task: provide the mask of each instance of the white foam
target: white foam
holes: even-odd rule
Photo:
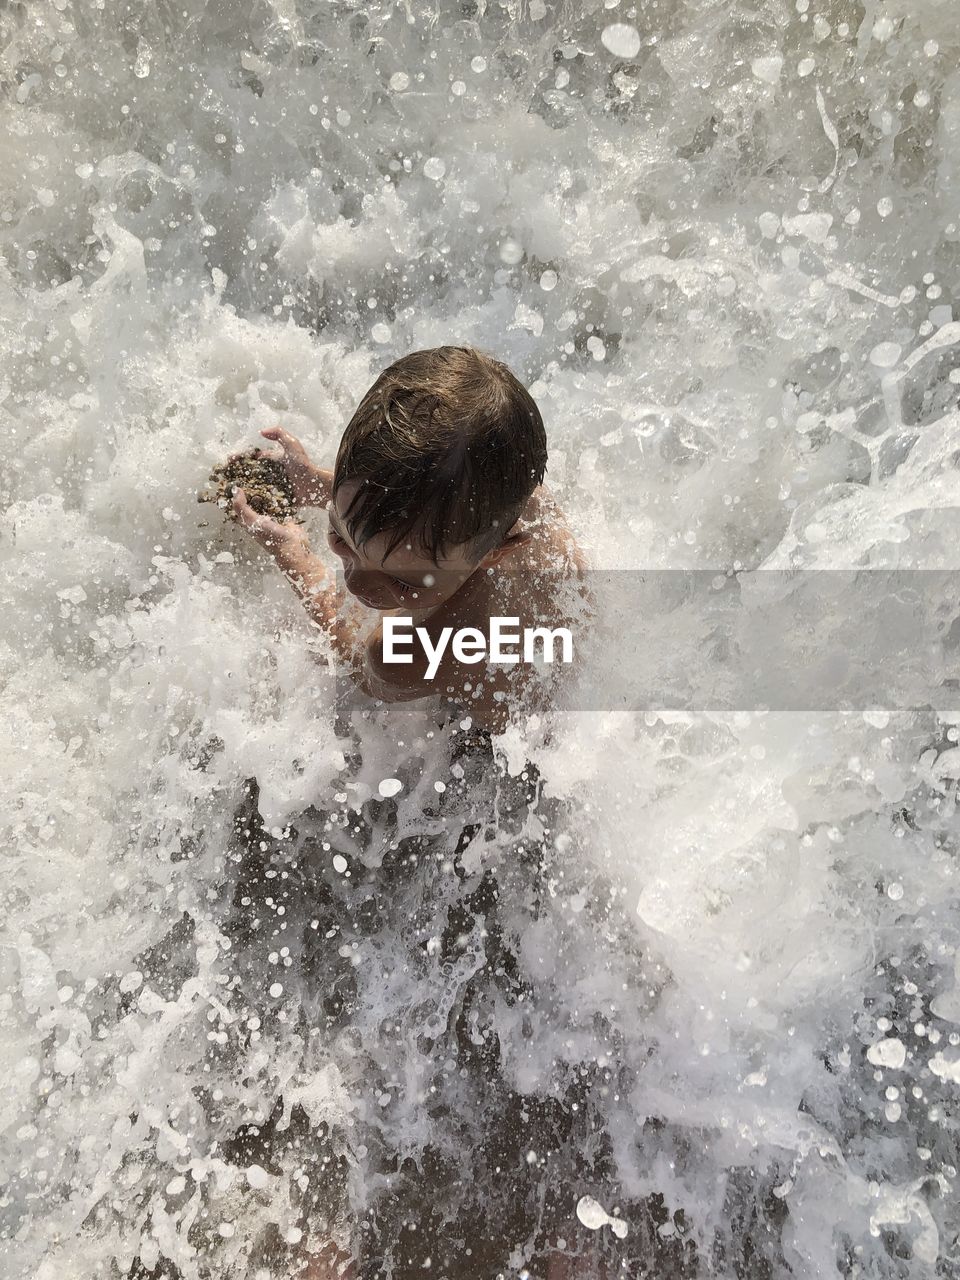
[[[298,1021],[310,982],[280,935],[289,880],[235,912],[279,959],[254,970],[250,1008],[232,1005],[233,945],[225,931],[234,811],[254,777],[266,856],[285,849],[310,806],[345,820],[365,798],[395,797],[397,825],[343,854],[334,840],[316,858],[337,888],[375,871],[461,790],[427,718],[414,705],[340,727],[325,647],[265,555],[196,495],[212,463],[280,422],[328,464],[359,398],[385,363],[416,347],[467,341],[496,352],[533,388],[550,436],[549,478],[595,565],[616,568],[954,568],[958,557],[957,323],[949,310],[960,192],[960,48],[952,6],[932,2],[825,33],[814,16],[775,31],[693,2],[638,29],[598,8],[565,35],[539,0],[457,24],[410,7],[367,5],[339,27],[313,2],[227,9],[183,0],[184,17],[167,30],[148,0],[128,10],[38,6],[5,49],[10,81],[0,232],[0,417],[4,430],[0,685],[10,998],[0,1048],[10,1274],[35,1279],[145,1268],[242,1270],[242,1242],[292,1232],[292,1107],[344,1131],[368,1126],[413,1160],[450,1131],[422,1104],[423,977],[366,962],[342,935],[323,940],[356,980],[371,1043],[389,1015],[398,1084],[370,1095],[348,1039],[332,1048]],[[513,902],[525,974],[550,985],[550,1000],[493,1010],[511,1087],[552,1100],[556,1071],[626,1071],[629,1092],[603,1080],[594,1098],[624,1201],[658,1194],[705,1258],[748,1223],[810,1274],[832,1275],[849,1249],[871,1276],[949,1265],[952,1174],[931,1113],[956,1094],[955,862],[956,698],[948,688],[926,708],[902,712],[876,692],[876,706],[820,712],[596,711],[549,735],[526,723],[496,743],[512,783],[535,761],[546,796],[566,804],[541,921]],[[249,1195],[247,1157],[224,1153],[232,1132],[265,1125],[280,1100],[274,1151],[284,1171]],[[703,651],[717,640],[679,611],[647,643]],[[470,875],[496,863],[506,832],[495,824],[469,854]],[[355,1148],[357,1214],[371,1195]],[[403,899],[387,895],[384,948]],[[907,594],[890,619],[924,602]]]

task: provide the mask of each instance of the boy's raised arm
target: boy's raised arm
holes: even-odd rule
[[[242,525],[271,555],[299,595],[311,619],[329,635],[338,657],[347,664],[355,680],[363,667],[363,649],[359,639],[365,626],[354,612],[346,613],[343,609],[344,602],[337,588],[335,576],[317,555],[311,551],[304,530],[296,523],[282,523],[255,512],[248,502],[243,490],[239,489],[233,497],[233,510]]]

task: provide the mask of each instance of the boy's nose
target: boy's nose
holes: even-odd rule
[[[358,567],[355,561],[351,566],[345,566],[345,576],[351,590],[368,595],[380,595],[383,584],[382,575]]]
[[[355,551],[351,548],[345,545],[338,545],[333,548],[335,553],[341,561],[344,573],[346,574],[360,567],[361,562]]]

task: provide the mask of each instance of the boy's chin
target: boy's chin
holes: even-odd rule
[[[372,594],[368,595],[357,590],[348,585],[347,589],[353,597],[366,607],[379,611],[383,611],[395,607],[395,603],[379,595]]]

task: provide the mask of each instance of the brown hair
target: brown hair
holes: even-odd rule
[[[468,544],[476,560],[501,541],[520,514],[527,499],[544,477],[547,454],[544,424],[532,396],[505,365],[484,352],[469,347],[443,346],[410,353],[386,368],[364,396],[344,432],[335,464],[333,494],[347,481],[361,482],[344,517],[351,537],[358,546],[382,532],[390,535],[384,556],[408,539],[435,560],[458,544]]]

